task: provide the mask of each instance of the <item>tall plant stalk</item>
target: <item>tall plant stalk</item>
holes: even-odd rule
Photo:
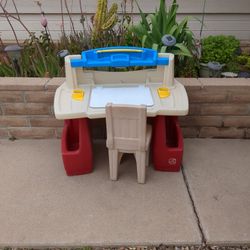
[[[61,25],[63,36],[65,36],[65,31],[64,20],[63,5],[63,0],[60,0],[60,4],[61,16],[61,23],[62,21]]]
[[[69,10],[68,3],[67,5],[67,0],[64,0],[65,7],[67,11],[70,21],[71,25],[71,27],[75,36],[77,36],[77,34],[75,30],[73,21],[71,15],[70,11]]]
[[[9,15],[8,15],[6,10],[4,6],[3,7],[2,2],[0,2],[0,6],[8,23],[10,26],[16,41],[19,46],[20,46],[16,33],[14,28],[10,20]]]
[[[206,0],[204,0],[203,4],[202,17],[201,23],[200,34],[199,35],[201,41],[201,39],[204,25],[205,12],[206,4]]]

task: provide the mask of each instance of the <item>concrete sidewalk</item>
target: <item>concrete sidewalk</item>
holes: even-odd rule
[[[193,139],[185,141],[185,153],[183,163],[184,167],[183,170],[189,188],[204,236],[208,244],[250,244],[250,140],[235,140]]]
[[[206,242],[210,244],[250,244],[250,140],[229,140],[187,139],[185,143],[184,167],[182,172],[176,173],[156,172],[150,166],[147,170],[147,183],[143,185],[137,184],[135,160],[129,156],[125,158],[120,167],[119,174],[119,179],[116,183],[109,180],[107,151],[104,143],[94,143],[95,165],[94,172],[88,175],[69,177],[65,175],[60,153],[60,140],[22,140],[13,142],[5,140],[0,141],[0,246],[37,247],[97,246],[132,245],[156,245],[160,244],[175,245],[199,245]]]

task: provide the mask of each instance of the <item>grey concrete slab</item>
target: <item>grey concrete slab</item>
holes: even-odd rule
[[[209,244],[250,244],[250,140],[208,139],[187,139],[185,142],[185,151],[183,164],[187,179],[194,202],[206,239]]]
[[[108,159],[105,145],[99,143],[95,145],[95,171],[88,175],[69,177],[65,175],[60,154],[60,141],[54,140],[22,140],[14,142],[0,141],[0,199],[1,203],[0,210],[0,246],[47,246],[118,245],[174,244],[199,244],[201,239],[189,197],[183,179],[182,173],[170,173],[156,172],[149,168],[147,181],[145,185],[137,184],[135,161],[132,157],[125,158],[120,168],[120,179],[116,182],[109,181],[108,171]]]

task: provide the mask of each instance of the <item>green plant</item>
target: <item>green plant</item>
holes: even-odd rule
[[[23,43],[21,55],[20,59],[18,61],[20,72],[20,76],[29,77],[43,77],[64,76],[64,71],[63,66],[60,65],[60,59],[57,55],[59,45],[52,42],[50,38],[46,32],[42,32],[42,34],[38,37],[33,35]],[[4,54],[0,55],[0,76],[16,76],[16,74],[12,64],[11,63],[9,58]]]
[[[179,62],[179,63],[176,68],[176,75],[179,77],[193,77],[197,78],[198,76],[198,70],[199,68],[198,59],[194,57],[188,57],[183,60],[184,61]]]
[[[222,64],[224,63],[226,64],[235,59],[236,55],[236,52],[239,47],[239,42],[235,37],[231,36],[217,35],[219,36],[209,36],[203,39],[202,40],[202,45],[201,62],[207,63],[210,62],[214,61],[218,62]]]
[[[247,62],[246,65],[245,65],[248,70],[250,70],[250,57],[249,57]]]
[[[193,33],[189,30],[188,23],[189,17],[184,18],[179,24],[176,19],[177,9],[178,11],[178,5],[175,0],[173,1],[171,6],[168,11],[165,4],[165,0],[161,0],[159,9],[156,9],[155,13],[146,15],[141,9],[137,3],[140,13],[141,20],[139,24],[132,26],[133,33],[138,39],[143,47],[153,48],[161,52],[169,52],[175,54],[179,57],[191,57],[195,47],[194,44],[194,37]],[[165,35],[171,35],[176,41],[176,43],[170,46],[165,45],[162,40]]]
[[[116,24],[118,20],[117,13],[118,5],[115,3],[114,2],[109,10],[108,11],[107,4],[107,0],[98,0],[97,8],[96,13],[94,17],[92,33],[92,41],[94,44],[96,39],[97,40],[104,35],[106,35],[104,33],[109,30]]]
[[[127,1],[122,1],[121,5],[121,9],[119,15],[117,14],[118,10],[118,6],[115,2],[110,8],[108,12],[107,0],[99,0],[98,3],[96,13],[93,19],[92,26],[89,31],[91,38],[90,48],[104,47],[111,46],[132,45],[130,46],[138,45],[137,40],[130,34],[132,33],[129,28],[132,20],[131,16],[126,13],[127,6],[126,8]]]
[[[224,69],[224,72],[233,72],[238,73],[240,70],[240,66],[238,62],[234,60],[232,61],[231,61],[228,63],[226,65]]]
[[[61,36],[60,40],[57,45],[57,47],[59,51],[65,49],[67,49],[70,53],[71,54],[79,54],[81,51],[90,49],[91,42],[91,38],[89,34],[86,32],[79,32],[75,34],[73,33],[68,35],[64,34]]]
[[[244,65],[247,64],[248,60],[250,57],[247,55],[240,55],[236,58],[237,60],[237,61],[240,65]]]
[[[15,72],[12,66],[13,65],[10,65],[0,61],[0,76],[3,77],[12,77],[16,76]]]
[[[0,51],[0,76],[5,76],[9,77],[16,76],[16,73],[13,66],[11,62],[7,56],[6,52],[3,51],[3,47],[5,46],[2,46],[2,49]]]
[[[225,70],[233,72],[245,71],[249,71],[250,69],[250,56],[246,54],[243,54],[236,57],[235,60],[230,61],[226,66],[226,68]]]
[[[108,10],[107,0],[99,0],[96,14],[92,20],[92,25],[88,22],[86,20],[82,7],[82,2],[77,0],[81,14],[79,22],[81,23],[82,31],[77,31],[75,27],[71,12],[67,0],[60,0],[61,18],[61,29],[62,35],[59,42],[54,42],[51,38],[49,30],[49,23],[40,1],[36,1],[41,13],[41,22],[42,28],[41,35],[37,36],[32,32],[27,27],[20,17],[17,7],[14,0],[12,0],[13,7],[17,13],[7,12],[6,5],[0,2],[0,8],[3,12],[3,15],[10,26],[17,44],[19,44],[16,32],[10,21],[14,20],[20,24],[30,37],[21,45],[23,48],[21,57],[19,61],[20,71],[20,76],[27,76],[31,77],[35,76],[42,77],[64,76],[63,62],[63,58],[59,58],[60,54],[59,51],[64,50],[68,50],[70,54],[79,54],[81,51],[97,47],[115,46],[124,45],[138,45],[138,41],[132,34],[129,28],[132,19],[130,15],[126,13],[127,7],[127,1],[122,1],[121,6],[121,10],[118,17],[118,6],[115,2]],[[14,76],[15,73],[9,60],[0,60],[1,65],[0,72],[0,76]],[[66,35],[65,26],[65,17],[66,15],[70,23],[70,33]],[[0,38],[0,46],[2,50],[4,47]]]
[[[52,42],[50,38],[46,32],[42,32],[42,33],[39,37],[35,37],[34,35],[24,42],[24,44],[20,64],[21,75],[24,76],[50,77],[63,75],[63,71],[60,65],[60,61],[57,55],[57,46]]]

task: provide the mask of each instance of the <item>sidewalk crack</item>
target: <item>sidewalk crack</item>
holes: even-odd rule
[[[201,223],[194,201],[193,197],[191,193],[190,187],[188,182],[186,172],[185,174],[184,166],[182,166],[181,170],[183,177],[185,185],[187,189],[188,194],[190,199],[193,210],[197,223],[201,237],[202,241],[202,245],[206,246],[206,240],[205,236]]]

